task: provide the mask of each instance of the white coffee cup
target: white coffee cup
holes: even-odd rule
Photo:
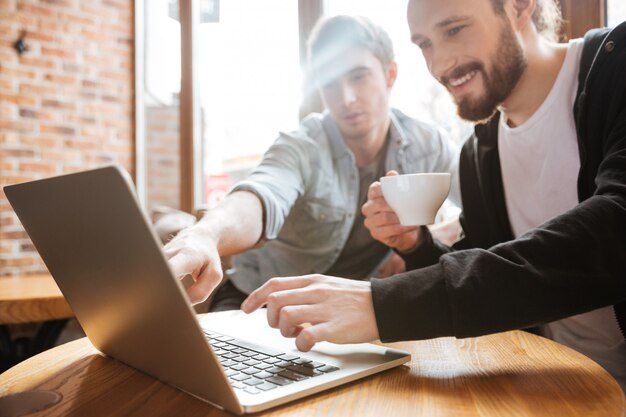
[[[447,173],[417,173],[403,175],[385,176],[380,179],[383,195],[386,201],[398,216],[402,225],[426,225],[434,223],[437,212],[443,203],[449,192],[451,183],[451,175]]]

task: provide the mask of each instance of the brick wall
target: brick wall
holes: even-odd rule
[[[180,134],[179,130],[180,120],[180,110],[178,105],[170,106],[149,106],[145,107],[146,131],[146,172],[147,182],[146,199],[148,213],[158,206],[167,206],[173,208],[180,208],[180,201],[179,185],[180,179]]]
[[[129,0],[30,0],[0,0],[0,186],[94,167],[115,162],[120,164],[133,174],[134,148],[133,2]],[[0,276],[44,271],[44,266],[7,202],[4,193],[0,191]],[[14,49],[13,45],[23,31],[28,49],[21,57]]]

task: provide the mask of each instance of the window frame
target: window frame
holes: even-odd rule
[[[196,67],[197,29],[199,22],[199,0],[179,0],[179,6],[181,29],[181,81],[180,106],[180,209],[191,213],[202,205],[202,159],[199,98],[196,92],[198,73]],[[135,1],[135,8],[135,179],[138,197],[143,206],[146,207],[146,150],[144,81],[145,77],[145,13],[143,1]],[[605,26],[607,21],[607,0],[559,0],[565,22],[564,34],[569,39],[582,36],[591,28]],[[304,68],[306,64],[306,42],[315,23],[324,12],[326,0],[298,0],[300,59],[300,65]],[[302,105],[302,114],[312,109],[319,110],[319,99],[315,97],[306,97]]]
[[[566,39],[572,39],[582,37],[589,29],[605,26],[607,21],[607,5],[606,0],[560,0],[560,4],[562,12],[563,19],[565,23],[564,32]]]

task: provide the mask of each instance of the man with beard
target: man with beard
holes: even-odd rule
[[[461,117],[478,122],[473,136],[463,146],[460,162],[464,238],[449,248],[434,240],[425,228],[402,227],[382,196],[379,184],[373,184],[363,210],[371,236],[397,249],[412,271],[383,280],[352,282],[318,275],[273,279],[250,296],[241,307],[247,312],[267,303],[269,324],[296,338],[297,347],[308,351],[317,341],[358,342],[380,339],[390,341],[448,336],[467,337],[540,325],[542,333],[591,357],[605,367],[626,391],[626,302],[626,23],[613,30],[593,30],[584,37],[561,45],[548,38],[558,19],[558,10],[551,0],[410,0],[408,18],[413,42],[421,49],[431,73],[452,93]]]
[[[164,249],[176,276],[192,275],[193,283],[187,289],[191,301],[195,304],[206,299],[222,280],[221,256],[235,255],[228,279],[213,295],[210,311],[237,309],[246,296],[273,276],[319,272],[350,278],[363,278],[378,273],[383,276],[404,270],[404,262],[381,242],[374,240],[365,226],[361,207],[367,199],[368,187],[392,168],[404,172],[450,172],[456,177],[458,150],[455,144],[435,126],[415,120],[390,107],[389,100],[397,72],[391,40],[382,28],[364,17],[334,16],[317,24],[309,41],[309,55],[312,74],[328,111],[323,114],[313,113],[303,120],[298,130],[281,134],[265,154],[260,164],[242,181],[238,183],[218,206],[208,211],[198,223],[180,232]]]

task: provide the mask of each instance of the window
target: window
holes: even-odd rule
[[[623,0],[607,0],[607,27],[614,27],[625,21],[626,21],[626,2]]]
[[[143,112],[144,122],[138,123],[138,138],[145,137],[144,146],[138,145],[138,171],[145,179],[143,190],[146,208],[151,211],[157,206],[181,207],[182,188],[194,187],[194,206],[198,203],[211,206],[220,201],[230,187],[245,176],[259,161],[265,151],[277,137],[279,132],[297,129],[302,101],[302,72],[300,66],[300,43],[302,17],[298,8],[314,16],[319,10],[304,2],[277,0],[197,0],[199,17],[194,36],[194,65],[198,73],[193,90],[198,96],[200,151],[194,143],[195,170],[202,179],[182,180],[181,148],[181,97],[181,27],[179,13],[180,0],[143,0],[144,43],[143,58],[138,60],[138,72],[143,68],[143,97],[138,98],[138,113]],[[471,124],[463,122],[456,116],[456,109],[448,93],[429,74],[419,49],[411,43],[405,14],[407,1],[381,2],[377,0],[328,0],[324,2],[327,15],[348,14],[368,16],[387,30],[393,41],[399,68],[399,76],[391,98],[392,105],[416,118],[434,122],[446,128],[457,141],[462,141],[470,134]],[[183,109],[189,107],[185,98]]]
[[[398,64],[398,77],[393,89],[391,99],[392,106],[417,119],[434,122],[448,130],[452,137],[458,142],[465,140],[471,132],[471,124],[461,120],[456,113],[456,106],[447,91],[430,74],[420,51],[410,40],[410,33],[406,17],[407,1],[382,2],[378,0],[329,0],[326,4],[326,14],[332,16],[340,14],[359,15],[367,17],[387,31],[393,43],[396,60]]]
[[[298,114],[301,98],[301,73],[299,65],[298,2],[279,0],[230,0],[226,1],[212,0],[219,3],[219,15],[212,23],[200,23],[197,37],[198,65],[202,130],[204,196],[202,201],[210,207],[218,202],[233,183],[239,180],[258,163],[264,152],[277,137],[280,130],[292,130],[298,126]]]
[[[144,0],[144,67],[143,104],[145,140],[144,155],[138,154],[145,165],[145,205],[149,212],[158,206],[180,207],[180,160],[179,103],[181,67],[180,54],[180,24],[178,20],[178,0]]]

